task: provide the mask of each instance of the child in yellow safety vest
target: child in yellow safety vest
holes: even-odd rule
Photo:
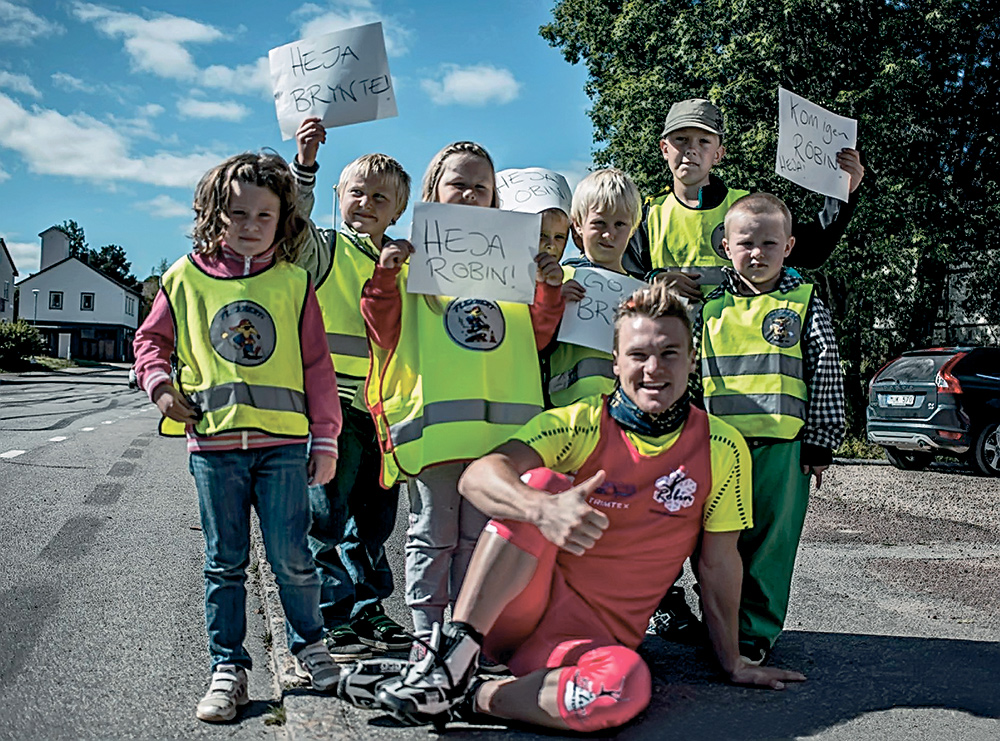
[[[580,302],[586,299],[586,288],[573,277],[577,268],[598,268],[623,275],[622,257],[629,240],[639,223],[641,206],[638,189],[629,176],[620,170],[610,168],[593,172],[579,183],[573,194],[571,214],[574,239],[579,241],[585,257],[570,258],[564,262],[564,277],[563,294],[567,301],[567,312],[575,311]],[[566,406],[594,394],[610,394],[615,385],[612,355],[601,350],[557,341],[549,351],[547,393],[550,406]],[[612,323],[609,315],[608,338],[612,336]]]
[[[319,582],[307,541],[310,516],[306,484],[323,485],[335,475],[341,416],[335,374],[326,346],[319,307],[309,274],[294,265],[297,239],[305,224],[296,207],[294,184],[286,162],[278,155],[246,153],[228,159],[202,177],[195,194],[194,251],[167,270],[150,312],[135,337],[136,368],[141,383],[164,416],[162,432],[187,436],[190,469],[197,488],[205,546],[205,613],[212,673],[208,692],[197,705],[196,716],[203,721],[225,722],[248,702],[246,671],[252,667],[246,648],[245,569],[249,561],[250,507],[255,507],[287,620],[287,640],[296,660],[296,672],[322,691],[336,687],[340,672],[324,644]]]
[[[817,487],[843,437],[845,416],[841,368],[829,311],[808,285],[782,265],[796,241],[791,232],[791,213],[781,200],[767,193],[755,193],[737,200],[726,213],[723,247],[734,267],[724,269],[723,284],[709,294],[693,328],[706,410],[739,430],[751,449],[753,489],[753,528],[741,532],[738,546],[744,565],[739,621],[740,654],[756,665],[766,662],[784,625],[795,557],[806,513],[811,476],[815,476]]]
[[[349,163],[342,171],[337,188],[342,223],[338,229],[318,228],[311,220],[300,238],[301,248],[297,262],[313,277],[326,331],[326,341],[336,369],[338,389],[344,411],[344,424],[338,440],[340,463],[334,480],[309,490],[311,512],[310,543],[321,581],[321,608],[326,632],[325,641],[335,661],[348,662],[372,657],[373,653],[405,649],[411,644],[408,634],[383,611],[382,602],[393,592],[393,578],[384,545],[394,529],[399,486],[380,487],[381,454],[374,423],[364,403],[363,385],[369,369],[368,341],[359,306],[362,286],[373,274],[383,243],[389,240],[384,232],[400,217],[408,202],[411,179],[397,160],[383,154],[367,154]],[[304,120],[296,133],[298,152],[290,167],[298,186],[300,212],[308,218],[314,204],[318,147],[326,140],[326,131],[317,117]]]
[[[562,315],[562,270],[552,255],[539,254],[535,297],[531,305],[481,299],[411,294],[406,292],[407,261],[414,248],[409,242],[401,240],[385,244],[373,276],[362,292],[361,308],[371,341],[372,365],[366,388],[366,400],[376,420],[383,446],[383,484],[406,477],[411,511],[406,544],[406,600],[412,612],[416,637],[427,640],[435,623],[442,623],[445,608],[458,594],[471,554],[486,518],[458,493],[457,482],[468,462],[488,452],[543,408],[538,364],[524,361],[549,342]],[[481,145],[458,141],[442,149],[431,162],[423,179],[422,200],[490,208],[498,207],[493,161]],[[455,329],[469,325],[472,318],[478,331],[473,336]]]

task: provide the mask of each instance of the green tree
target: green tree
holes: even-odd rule
[[[841,245],[821,273],[809,276],[822,286],[834,315],[847,377],[851,429],[863,430],[866,382],[887,358],[901,350],[932,342],[935,327],[945,322],[946,339],[953,339],[946,314],[949,267],[968,266],[969,303],[992,323],[1000,323],[1000,284],[987,228],[1000,217],[997,170],[990,155],[1000,128],[995,112],[1000,109],[1000,13],[994,0],[561,0],[540,33],[572,63],[585,63],[599,165],[613,164],[629,172],[649,195],[667,185],[669,174],[656,146],[664,116],[672,101],[707,96],[722,107],[727,118],[726,156],[719,174],[733,186],[771,191],[785,198],[800,216],[820,208],[822,200],[774,174],[778,85],[859,121],[859,149],[868,157],[868,171],[859,208]]]
[[[134,288],[139,282],[131,272],[131,263],[127,258],[124,248],[115,244],[110,244],[102,247],[96,252],[91,252],[90,265],[118,283]]]
[[[74,257],[88,263],[91,251],[87,242],[83,228],[78,223],[73,220],[65,220],[58,228],[62,230],[69,238],[69,256]]]

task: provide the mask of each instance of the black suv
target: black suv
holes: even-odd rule
[[[882,445],[889,461],[898,468],[909,470],[924,469],[937,454],[958,456],[985,475],[1000,476],[1000,347],[950,347],[909,351],[884,366],[873,378],[869,386],[869,404],[867,408],[867,434],[870,441]]]

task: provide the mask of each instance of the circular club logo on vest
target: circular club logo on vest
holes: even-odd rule
[[[229,304],[220,309],[213,319],[210,328],[210,336],[213,347],[225,360],[246,366],[257,366],[269,359],[273,352],[276,344],[275,328],[273,320],[263,307],[253,301],[241,300]]]
[[[714,229],[711,235],[711,245],[718,257],[728,260],[729,259],[722,244],[722,241],[725,235],[724,222],[720,222]]]
[[[445,312],[445,326],[449,336],[456,344],[467,349],[486,351],[493,350],[503,342],[505,335],[505,319],[499,306],[491,301],[480,299],[456,299],[449,304]]]
[[[764,318],[761,329],[764,339],[771,344],[778,347],[787,348],[794,346],[800,339],[801,321],[797,312],[788,308],[780,308],[770,311]]]
[[[662,504],[669,512],[674,513],[683,508],[691,507],[694,503],[698,486],[696,481],[687,477],[686,467],[682,465],[668,475],[659,477],[654,484],[655,489],[653,495],[654,500]]]

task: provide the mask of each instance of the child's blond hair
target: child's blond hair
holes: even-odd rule
[[[735,201],[727,211],[724,221],[725,234],[728,236],[732,219],[741,214],[757,215],[772,214],[777,214],[783,217],[786,236],[790,236],[792,232],[792,214],[783,200],[767,192],[755,192],[742,197]]]
[[[630,234],[635,232],[641,222],[641,198],[637,186],[627,174],[616,168],[607,168],[592,172],[579,183],[574,191],[571,208],[571,218],[576,225],[583,225],[587,215],[593,209],[605,211],[623,208],[628,212],[631,223]]]
[[[410,196],[411,180],[409,175],[397,160],[387,155],[379,153],[373,153],[364,155],[351,162],[342,170],[337,188],[339,194],[344,194],[348,181],[356,177],[364,178],[373,177],[382,179],[387,185],[393,189],[396,197],[396,211],[391,223],[394,224],[406,207]]]
[[[620,326],[629,319],[640,316],[655,320],[668,317],[676,317],[681,321],[686,330],[689,351],[693,346],[691,335],[691,322],[684,302],[664,281],[655,281],[651,284],[638,289],[618,306],[615,313],[613,347],[617,352]]]
[[[196,187],[194,198],[195,223],[192,233],[195,251],[205,255],[214,255],[219,249],[224,234],[230,223],[228,212],[232,182],[236,181],[269,189],[279,198],[280,208],[275,235],[276,259],[291,262],[296,260],[300,247],[295,239],[306,227],[306,222],[296,208],[296,187],[286,161],[273,150],[263,150],[257,153],[247,152],[233,156],[205,173]]]
[[[441,178],[446,160],[452,155],[467,154],[484,159],[489,165],[491,170],[493,189],[490,207],[495,209],[500,205],[495,184],[495,167],[492,159],[486,150],[479,144],[469,141],[459,141],[449,144],[437,153],[428,166],[422,182],[422,200],[426,202],[435,202],[437,198],[437,188]]]

